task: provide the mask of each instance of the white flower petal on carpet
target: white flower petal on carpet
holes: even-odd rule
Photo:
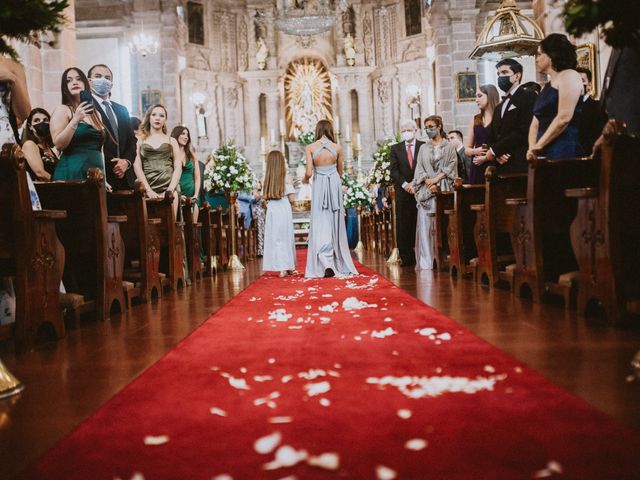
[[[275,450],[276,447],[281,443],[282,439],[282,435],[278,430],[269,435],[267,435],[257,439],[254,443],[254,449],[257,453],[262,454],[268,454]]]
[[[157,446],[165,444],[169,442],[169,437],[166,435],[159,435],[157,436],[149,435],[144,437],[144,444],[148,446]]]

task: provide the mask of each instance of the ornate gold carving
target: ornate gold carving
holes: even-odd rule
[[[323,119],[332,120],[331,91],[331,85],[329,75],[325,66],[320,60],[306,57],[289,63],[284,81],[287,130],[288,138],[295,138],[304,131],[314,130],[317,122]]]

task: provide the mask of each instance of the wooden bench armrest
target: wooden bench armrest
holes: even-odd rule
[[[566,189],[564,193],[567,198],[596,198],[599,194],[599,189],[591,187],[587,187],[585,188],[580,188]]]
[[[110,223],[125,223],[128,221],[128,217],[125,215],[111,215],[107,216],[107,222]]]
[[[67,212],[64,210],[36,210],[32,212],[35,219],[49,219],[58,220],[67,218]]]
[[[148,224],[151,225],[157,225],[161,224],[162,220],[159,218],[149,218],[148,220]]]
[[[444,212],[445,215],[452,215],[456,213],[455,209],[445,209]]]
[[[506,205],[519,206],[527,205],[527,198],[523,197],[518,197],[516,198],[509,198],[505,199],[505,203]]]
[[[146,202],[149,203],[161,203],[165,201],[165,198],[163,197],[161,198],[145,198]]]
[[[134,190],[118,190],[116,191],[108,192],[108,195],[113,196],[118,196],[122,197],[127,196],[133,196],[135,192]]]
[[[436,213],[434,212],[428,212],[427,215],[429,217],[436,217]]]
[[[526,178],[528,177],[528,173],[504,173],[496,176],[497,178],[501,179],[522,178]]]
[[[472,211],[484,211],[485,209],[485,205],[483,204],[473,204],[469,206]]]
[[[483,190],[485,189],[485,185],[483,184],[463,184],[461,187],[462,190]]]

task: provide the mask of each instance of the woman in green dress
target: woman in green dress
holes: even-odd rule
[[[50,129],[53,142],[56,148],[63,153],[60,156],[51,180],[85,180],[89,168],[99,168],[104,175],[104,159],[102,149],[105,139],[108,134],[99,114],[94,108],[92,102],[80,102],[80,92],[84,90],[90,91],[89,83],[84,73],[76,67],[71,67],[64,71],[61,82],[62,104],[55,109],[51,118]]]
[[[176,139],[180,148],[180,161],[182,168],[182,172],[179,183],[182,196],[192,198],[195,202],[193,215],[194,223],[198,221],[199,208],[200,202],[199,196],[200,188],[200,171],[195,154],[192,148],[189,128],[182,126],[177,126],[172,129],[171,137]]]
[[[178,195],[174,195],[174,212],[177,214],[179,196],[179,181],[182,171],[179,146],[177,140],[167,135],[167,112],[164,106],[157,104],[150,107],[147,111],[140,127],[137,145],[137,154],[134,163],[134,169],[137,179],[143,183],[147,198],[162,198],[167,191],[178,193]]]

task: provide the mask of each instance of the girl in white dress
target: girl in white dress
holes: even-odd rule
[[[265,224],[264,247],[263,263],[262,267],[264,271],[280,271],[280,278],[294,272],[296,265],[296,255],[291,202],[294,201],[295,191],[291,180],[286,174],[285,160],[283,154],[279,151],[271,151],[268,155],[266,162],[266,169],[263,190],[263,197],[268,203]]]

